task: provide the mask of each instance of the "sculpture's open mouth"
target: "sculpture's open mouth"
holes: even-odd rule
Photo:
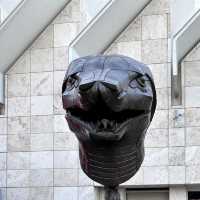
[[[120,112],[116,112],[109,110],[111,109],[101,110],[85,111],[81,109],[77,108],[69,109],[68,109],[67,113],[68,117],[72,117],[77,119],[83,123],[87,126],[90,126],[96,132],[114,132],[118,130],[121,126],[131,119],[132,119],[145,114],[149,112],[145,110],[125,110]]]

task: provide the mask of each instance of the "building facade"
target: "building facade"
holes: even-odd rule
[[[68,46],[93,16],[91,9],[84,6],[84,1],[72,0],[38,37],[12,66],[6,74],[5,111],[0,117],[0,188],[2,200],[99,200],[103,198],[103,191],[102,187],[85,176],[80,168],[78,154],[78,144],[74,134],[70,132],[64,117],[65,113],[62,108],[61,95],[61,86],[68,63]],[[171,106],[171,53],[170,38],[171,34],[170,25],[170,0],[152,0],[145,8],[112,43],[104,53],[109,54],[123,54],[145,63],[151,68],[154,76],[158,101],[156,112],[152,123],[145,138],[145,159],[141,168],[135,176],[121,186],[121,193],[123,200],[154,199],[187,200],[189,192],[200,191],[200,94],[200,45],[195,46],[185,58],[182,65],[183,104],[179,106]],[[103,6],[107,2],[103,0],[99,5]]]

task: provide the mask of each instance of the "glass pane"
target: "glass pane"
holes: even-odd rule
[[[188,195],[188,200],[200,200],[200,192],[196,191],[194,192],[189,192]]]
[[[169,195],[167,191],[166,192],[162,191],[164,192],[154,191],[131,191],[127,192],[127,200],[169,200]]]

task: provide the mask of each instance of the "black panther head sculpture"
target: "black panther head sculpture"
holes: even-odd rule
[[[62,90],[63,107],[66,111],[66,118],[70,128],[75,134],[79,141],[79,149],[81,166],[83,170],[91,179],[109,187],[114,187],[126,181],[134,175],[140,167],[144,157],[144,140],[145,134],[154,114],[156,106],[156,93],[152,75],[147,66],[131,58],[120,55],[116,55],[106,56],[101,55],[97,56],[91,56],[80,58],[72,62],[68,69],[63,83]]]

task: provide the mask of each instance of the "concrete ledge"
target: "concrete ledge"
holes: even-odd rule
[[[82,56],[86,56],[92,54],[98,54],[103,52],[121,32],[144,8],[151,0],[126,0],[126,4],[123,0],[111,0],[103,9],[87,26],[75,39],[70,45],[69,54],[69,62],[77,58]],[[120,15],[118,14],[123,13]]]

